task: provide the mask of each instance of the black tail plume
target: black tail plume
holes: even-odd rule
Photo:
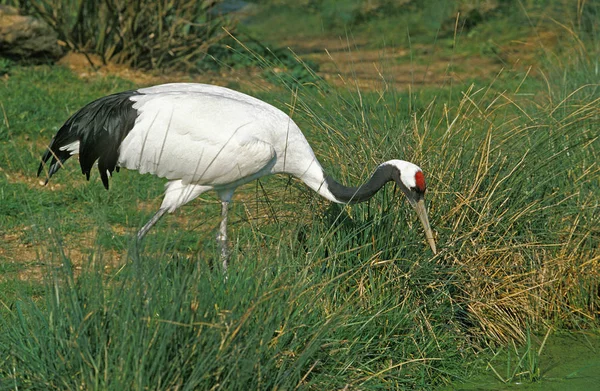
[[[42,157],[37,174],[39,176],[47,162],[50,160],[47,177],[45,183],[61,168],[63,164],[72,154],[65,147],[79,140],[79,158],[82,172],[89,181],[92,166],[98,159],[98,167],[104,187],[108,189],[108,177],[115,170],[118,159],[120,144],[134,126],[138,113],[133,107],[134,102],[129,98],[140,94],[136,91],[126,91],[101,98],[94,101],[85,106],[68,119],[53,138]]]

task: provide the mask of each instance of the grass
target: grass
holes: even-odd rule
[[[532,336],[530,330],[527,330],[527,334],[523,352],[520,352],[515,343],[513,342],[512,350],[506,352],[505,372],[504,376],[498,371],[490,360],[488,367],[497,377],[503,383],[513,383],[523,380],[528,383],[541,381],[542,377],[540,365],[540,358],[551,329],[549,329],[537,350],[533,343]],[[495,359],[503,350],[499,350],[494,355]]]
[[[440,253],[434,257],[428,250],[415,215],[391,184],[368,203],[345,207],[328,204],[300,184],[283,177],[266,178],[240,189],[231,211],[232,260],[227,279],[211,266],[219,257],[214,237],[220,211],[214,195],[208,195],[160,221],[139,250],[131,246],[134,234],[159,206],[163,180],[123,170],[112,178],[110,192],[104,190],[95,172],[87,184],[73,160],[44,188],[34,176],[43,147],[69,114],[91,99],[135,86],[116,77],[80,79],[62,67],[23,68],[13,64],[0,89],[4,120],[0,129],[0,272],[0,389],[432,389],[466,377],[482,364],[477,355],[484,355],[504,382],[544,380],[540,359],[543,349],[533,343],[535,334],[549,329],[598,330],[599,249],[599,92],[593,64],[598,61],[593,42],[573,34],[575,52],[549,52],[548,63],[537,72],[504,69],[496,78],[441,89],[362,91],[349,85],[348,90],[294,87],[251,92],[292,114],[328,171],[346,184],[365,180],[377,163],[395,157],[417,162],[425,171],[429,187],[427,198]],[[499,363],[490,352],[509,351],[512,356]]]
[[[285,1],[263,4],[241,20],[239,30],[253,35],[260,41],[275,44],[286,43],[292,36],[308,40],[315,39],[345,37],[349,36],[359,42],[361,46],[371,48],[407,48],[412,44],[431,52],[431,44],[436,46],[437,54],[448,55],[455,53],[475,55],[479,54],[500,58],[502,53],[549,29],[556,31],[551,25],[551,19],[575,21],[580,25],[592,30],[590,19],[596,14],[595,6],[585,2],[577,6],[565,0],[546,0],[542,2],[525,1],[483,2],[464,0],[449,2],[435,0],[390,2],[382,1],[364,2],[355,0],[331,1],[326,0],[304,3]],[[530,46],[529,51],[537,48]]]
[[[426,328],[425,306],[443,298],[438,295],[419,295],[423,301],[421,308],[407,308],[406,297],[386,295],[387,291],[407,282],[406,277],[385,281],[367,266],[351,269],[346,265],[314,263],[274,265],[268,260],[247,258],[248,262],[238,262],[230,270],[227,281],[206,267],[198,267],[188,259],[163,255],[134,260],[112,276],[103,278],[101,263],[96,261],[78,279],[74,278],[68,264],[56,271],[56,285],[49,285],[42,311],[38,304],[15,302],[9,335],[14,338],[12,367],[17,369],[11,375],[24,387],[117,389],[122,388],[208,388],[216,386],[227,388],[288,388],[327,385],[332,388],[343,387],[346,382],[377,386],[409,384],[424,375],[423,371],[438,372],[441,351],[451,339],[442,337],[452,330]],[[362,281],[371,294],[361,294],[356,283],[368,273],[373,281]],[[29,344],[27,340],[46,341],[41,344]],[[432,336],[443,339],[437,344],[432,341]],[[403,340],[406,334],[419,340]],[[48,312],[54,314],[51,320],[45,317]],[[421,323],[419,332],[412,330]],[[429,380],[419,379],[425,386]]]

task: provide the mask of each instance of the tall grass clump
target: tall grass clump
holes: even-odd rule
[[[215,10],[220,1],[166,1],[76,0],[30,0],[17,3],[21,8],[42,18],[58,33],[60,39],[68,45],[69,49],[99,55],[104,63],[110,61],[138,68],[151,69],[191,70],[196,68],[210,47],[227,35],[221,27],[233,29],[234,23],[224,18]]]
[[[356,239],[349,230],[333,233],[330,227],[317,224],[307,228],[299,224],[292,229],[304,231],[305,241],[290,245],[284,235],[268,248],[249,247],[230,268],[227,277],[205,265],[209,255],[201,255],[197,261],[174,254],[158,253],[139,256],[132,250],[129,262],[108,273],[104,265],[110,264],[97,246],[81,270],[76,272],[57,241],[42,258],[48,266],[45,292],[40,300],[16,299],[3,310],[0,352],[2,385],[10,388],[53,389],[203,389],[342,388],[349,385],[371,388],[430,387],[459,372],[460,355],[457,328],[452,318],[451,304],[445,289],[436,289],[443,274],[436,266],[381,259],[380,251],[371,244],[355,248],[365,237],[383,233],[382,222],[365,225]],[[255,240],[249,233],[239,232],[240,246]],[[396,243],[389,251],[397,254],[402,251]]]
[[[462,278],[461,295],[472,323],[483,336],[503,341],[513,339],[524,340],[526,324],[542,325],[558,323],[567,327],[581,327],[589,321],[590,326],[595,325],[598,301],[598,243],[596,231],[599,215],[596,207],[598,186],[597,180],[598,134],[593,125],[598,114],[598,101],[576,100],[566,106],[526,108],[526,102],[518,103],[504,92],[494,98],[523,113],[497,117],[496,109],[477,99],[477,94],[485,95],[484,91],[470,90],[464,97],[462,109],[468,110],[467,116],[458,112],[447,118],[458,121],[445,123],[449,132],[455,132],[462,144],[438,145],[440,161],[449,169],[441,177],[447,192],[456,198],[445,213],[444,221],[451,222],[447,262],[458,267]],[[458,136],[463,132],[476,132],[470,120],[479,116],[485,126],[478,137]],[[564,112],[559,116],[555,115],[560,108]]]
[[[479,87],[473,86],[461,92],[462,98],[456,107],[444,107],[440,117],[424,115],[414,125],[414,132],[437,134],[424,156],[432,156],[435,174],[446,196],[432,202],[448,231],[445,254],[439,260],[456,269],[458,284],[457,303],[466,313],[465,326],[483,341],[525,341],[528,324],[541,331],[551,325],[573,329],[598,327],[600,277],[598,270],[600,260],[598,228],[600,220],[598,159],[600,144],[597,122],[600,115],[600,97],[594,68],[588,65],[597,60],[597,51],[577,38],[579,54],[562,64],[542,68],[542,82],[528,83],[527,76],[511,89],[494,85]]]

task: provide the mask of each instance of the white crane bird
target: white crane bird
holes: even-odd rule
[[[339,203],[357,203],[369,199],[389,181],[395,181],[416,211],[425,231],[426,238],[434,254],[436,248],[424,203],[425,183],[423,172],[418,166],[404,160],[391,160],[380,164],[366,183],[357,187],[347,187],[337,182],[325,173],[300,129],[288,115],[271,105],[248,95],[219,86],[190,83],[172,83],[118,93],[100,98],[83,107],[68,119],[53,138],[42,158],[37,175],[49,164],[46,181],[74,154],[78,154],[82,171],[89,181],[91,168],[96,161],[104,187],[109,188],[108,176],[121,167],[155,175],[168,179],[163,201],[158,211],[138,232],[137,237],[140,241],[166,212],[172,212],[207,191],[215,190],[222,203],[222,219],[217,239],[220,245],[223,267],[227,268],[227,217],[228,205],[236,188],[265,175],[280,173],[289,174],[301,180],[309,187],[328,200]]]

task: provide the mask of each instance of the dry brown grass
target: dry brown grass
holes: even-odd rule
[[[549,96],[524,101],[513,93],[504,91],[495,95],[487,90],[468,89],[454,113],[447,112],[447,121],[436,125],[445,131],[443,139],[448,141],[432,154],[442,155],[436,161],[444,163],[435,171],[441,193],[434,195],[433,205],[453,199],[440,219],[448,231],[445,247],[439,257],[440,262],[454,269],[459,292],[455,297],[457,304],[467,311],[470,331],[475,335],[503,343],[513,340],[525,341],[527,329],[541,330],[556,324],[577,328],[597,322],[600,317],[600,253],[597,224],[600,220],[597,193],[600,184],[597,164],[599,135],[593,125],[600,116],[600,101],[581,94],[584,86],[557,102]],[[479,138],[473,136],[477,125],[487,127]],[[417,122],[418,132],[428,132],[424,125]],[[463,140],[459,146],[450,144],[453,139]],[[476,147],[474,152],[465,146]],[[514,193],[513,187],[521,189]]]

